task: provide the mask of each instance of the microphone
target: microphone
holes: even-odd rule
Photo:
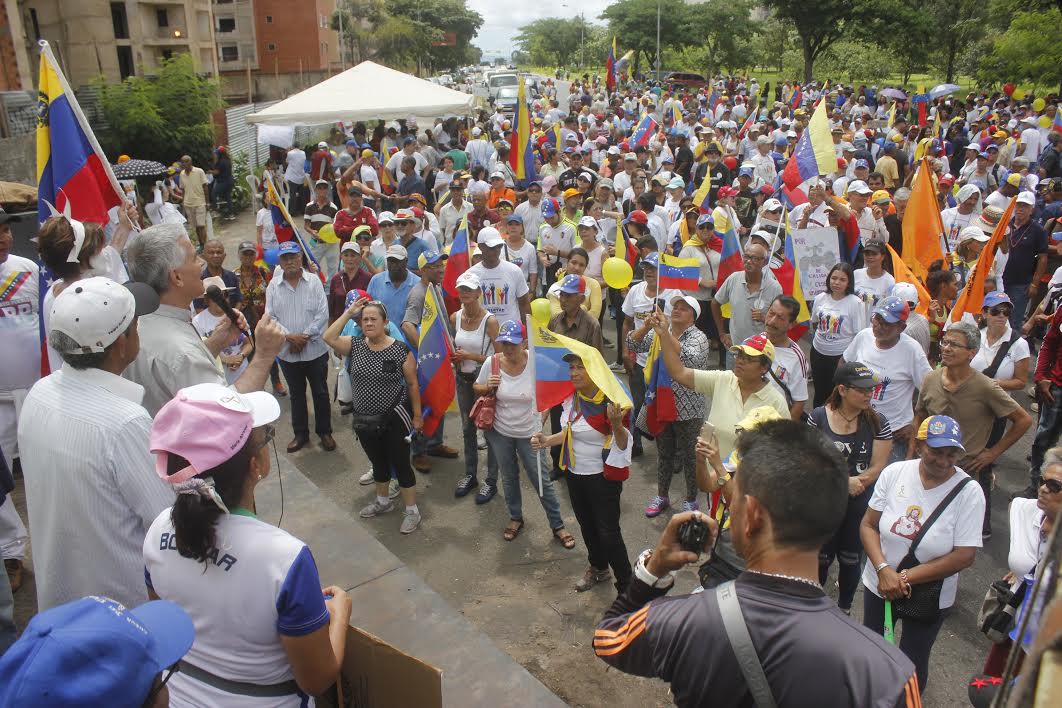
[[[240,327],[237,313],[231,306],[227,297],[217,285],[209,285],[205,291],[205,298],[210,300],[220,307],[224,313],[233,325],[250,336],[251,333]]]

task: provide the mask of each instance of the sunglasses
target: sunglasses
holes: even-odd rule
[[[1052,494],[1056,494],[1062,491],[1062,481],[1055,479],[1049,479],[1041,478],[1041,482],[1040,486],[1044,487]]]
[[[393,223],[398,226],[402,226],[410,224],[412,222],[409,220],[398,220]]]
[[[997,306],[989,309],[989,314],[995,316],[999,316],[1001,315],[1009,317],[1012,312],[1013,307],[1007,306]]]

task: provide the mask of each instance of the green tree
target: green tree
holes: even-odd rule
[[[992,49],[985,61],[977,70],[977,78],[987,83],[1009,81],[1030,83],[1037,87],[1053,87],[1062,85],[1062,45],[1057,40],[1062,34],[1062,11],[1055,7],[1038,11],[1016,12],[1004,33],[993,40]]]
[[[934,65],[943,74],[945,83],[953,83],[957,77],[961,56],[985,35],[985,16],[986,8],[983,0],[930,0],[926,8],[931,17],[934,26],[933,37],[937,48]]]
[[[420,61],[432,69],[454,69],[464,63],[467,57],[467,47],[484,22],[482,16],[467,7],[465,0],[385,0],[388,13],[393,17],[406,19],[431,36],[427,49],[420,54]],[[445,34],[454,34],[456,41],[453,45],[442,44]]]
[[[164,61],[156,77],[130,77],[117,84],[108,84],[101,76],[94,82],[100,92],[101,105],[108,128],[101,135],[103,146],[107,154],[116,155],[124,153],[139,158],[171,163],[183,154],[190,154],[197,164],[209,164],[214,143],[214,131],[210,114],[223,106],[218,85],[213,79],[197,74],[191,56],[185,52]]]
[[[571,66],[577,62],[580,48],[580,28],[584,27],[583,38],[585,42],[585,28],[580,17],[564,18],[551,17],[538,20],[519,28],[514,43],[530,55],[532,64],[540,66]]]
[[[813,78],[815,61],[834,43],[843,37],[862,20],[867,11],[867,0],[764,0],[763,4],[774,11],[779,19],[783,22],[791,23],[796,29],[799,36],[803,60],[803,82],[810,82]]]
[[[679,49],[687,45],[686,38],[689,29],[686,24],[688,6],[681,0],[621,0],[605,8],[600,17],[608,22],[610,34],[617,36],[622,50],[635,50],[631,74],[639,74],[641,55],[645,54],[651,66],[654,61],[657,44],[657,20],[659,7],[661,48]]]
[[[745,0],[709,0],[702,3],[687,6],[684,13],[685,35],[683,43],[693,47],[702,47],[705,55],[705,64],[697,69],[709,76],[716,74],[721,67],[729,69],[746,66],[753,61],[754,54],[750,40],[760,29],[759,24],[751,19],[751,4]]]

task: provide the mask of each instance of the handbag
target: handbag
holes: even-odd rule
[[[382,435],[387,428],[390,412],[375,414],[360,414],[355,411],[352,415],[352,427],[356,433],[363,433],[370,436],[375,436]]]
[[[1009,584],[1003,579],[997,580],[990,585],[978,614],[978,624],[980,631],[994,643],[999,644],[1004,642],[1015,625],[1018,611],[1024,599],[1027,585],[1020,576],[1014,582]]]
[[[488,430],[493,428],[496,411],[496,390],[492,390],[476,399],[472,407],[469,416],[478,430]],[[497,376],[500,371],[500,363],[496,355],[491,357],[491,376]]]
[[[944,579],[939,579],[930,582],[911,585],[911,593],[908,597],[893,601],[893,614],[896,619],[909,619],[924,622],[935,622],[940,616],[939,601]],[[936,508],[920,529],[906,554],[897,567],[897,572],[918,566],[921,562],[914,556],[918,546],[930,528],[967,484],[973,481],[969,476],[955,486]]]

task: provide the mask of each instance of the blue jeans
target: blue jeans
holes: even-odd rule
[[[1007,284],[1005,288],[1005,292],[1011,299],[1013,306],[1012,312],[1010,318],[1010,326],[1016,331],[1020,331],[1024,321],[1029,299],[1027,293],[1029,283],[1022,284]]]
[[[436,429],[431,436],[417,435],[413,440],[411,444],[411,450],[413,455],[423,455],[429,450],[437,447],[442,444],[443,440],[445,416],[440,420]]]
[[[532,487],[537,491],[539,484],[539,472],[544,471],[541,481],[542,487],[542,495],[540,500],[552,530],[563,528],[564,524],[560,514],[559,503],[552,482],[549,478],[550,462],[545,450],[533,450],[528,438],[511,438],[492,430],[485,431],[489,447],[494,450],[501,472],[502,487],[511,519],[522,520],[522,502],[517,457],[519,457]]]
[[[1050,390],[1054,399],[1054,403],[1041,403],[1038,422],[1034,439],[1032,444],[1030,462],[1031,462],[1030,475],[1031,484],[1035,487],[1039,487],[1041,469],[1046,452],[1057,444],[1062,426],[1062,387],[1052,384]]]
[[[466,381],[459,375],[456,382],[456,391],[462,423],[463,444],[465,461],[465,474],[477,479],[478,461],[478,450],[477,429],[474,422],[468,417],[477,397],[474,392],[471,383]],[[497,484],[498,478],[498,464],[493,446],[488,444],[487,451],[487,480]]]
[[[907,456],[908,442],[906,439],[901,441],[895,441],[892,447],[886,464],[888,465],[896,462],[900,462],[905,460]]]

